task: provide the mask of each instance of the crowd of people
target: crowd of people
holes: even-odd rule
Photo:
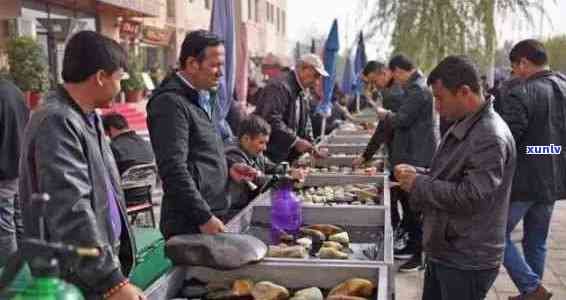
[[[168,75],[151,95],[146,108],[151,145],[130,129],[124,117],[114,113],[101,118],[95,109],[108,107],[118,92],[127,67],[125,51],[115,41],[90,31],[76,33],[66,45],[62,73],[63,83],[48,95],[41,107],[30,116],[18,88],[7,82],[0,82],[0,248],[3,254],[17,251],[16,237],[38,237],[38,217],[32,203],[33,193],[46,193],[52,196],[46,210],[46,238],[99,250],[100,256],[81,260],[77,267],[62,261],[62,278],[78,286],[88,299],[143,299],[143,293],[127,280],[135,254],[119,176],[136,164],[155,163],[163,186],[160,229],[166,239],[181,234],[216,234],[224,231],[228,217],[255,198],[267,175],[280,172],[281,162],[292,162],[306,152],[321,158],[328,154],[315,143],[316,117],[312,107],[317,104],[315,88],[328,73],[316,54],[303,55],[295,66],[253,93],[254,112],[239,119],[233,130],[238,135],[233,144],[226,144],[221,134],[216,89],[221,78],[224,61],[223,41],[210,32],[199,30],[188,33],[180,51],[179,69]],[[407,259],[400,271],[426,270],[423,299],[484,299],[503,263],[520,294],[509,299],[549,299],[553,296],[542,284],[548,232],[555,201],[566,197],[566,154],[543,155],[538,146],[566,145],[566,77],[548,69],[546,50],[537,40],[526,40],[516,44],[509,54],[514,78],[487,96],[476,64],[465,56],[447,56],[426,77],[413,60],[405,55],[394,55],[388,63],[369,61],[360,75],[367,89],[361,105],[375,110],[379,122],[364,153],[354,160],[354,167],[369,161],[383,145],[390,161],[391,179],[398,184],[392,190],[392,223],[396,234],[395,258]],[[331,119],[334,126],[352,119],[352,102],[336,91]],[[523,251],[519,251],[509,236],[521,220],[524,226]],[[302,169],[292,169],[292,176],[299,180],[306,176]]]

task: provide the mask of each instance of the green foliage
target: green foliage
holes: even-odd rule
[[[566,72],[566,35],[560,35],[562,36],[557,36],[544,41],[544,44],[547,51],[549,57],[549,61],[551,69],[559,71]]]
[[[436,65],[440,60],[448,55],[465,54],[470,56],[483,66],[489,66],[493,60],[496,46],[495,11],[502,12],[513,12],[521,14],[531,20],[531,8],[542,10],[542,6],[533,0],[388,0],[364,1],[369,11],[375,12],[370,16],[368,27],[369,38],[381,34],[392,33],[391,43],[394,53],[405,53],[414,59],[422,69],[428,70]]]
[[[495,59],[495,65],[496,67],[505,69],[510,70],[511,66],[509,59],[509,54],[511,50],[514,45],[512,41],[508,41],[504,43],[503,47],[496,50]]]
[[[142,74],[143,70],[143,61],[141,57],[137,56],[130,52],[128,56],[128,68],[129,78],[121,82],[122,89],[125,91],[139,91],[145,89],[145,84],[143,80]]]
[[[10,67],[9,71],[10,77],[19,88],[23,91],[43,92],[47,91],[49,87],[48,70],[48,66],[41,47],[32,37],[16,37],[10,39],[7,44],[8,63]]]

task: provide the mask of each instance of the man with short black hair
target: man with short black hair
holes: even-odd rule
[[[316,151],[312,143],[312,128],[309,116],[309,105],[307,97],[308,89],[314,88],[321,78],[328,76],[320,58],[314,54],[305,54],[296,65],[295,69],[281,77],[270,81],[259,93],[255,113],[267,121],[272,126],[272,134],[265,154],[274,162],[291,161],[299,157],[302,153]]]
[[[364,67],[360,76],[360,78],[363,83],[364,90],[359,100],[360,102],[359,106],[360,110],[367,108],[375,109],[379,106],[382,106],[383,97],[381,97],[380,93],[384,88],[386,86],[393,83],[389,69],[382,62],[374,61],[368,61]],[[354,100],[350,105],[350,110],[355,111],[357,105]]]
[[[158,171],[163,183],[164,194],[162,204],[160,229],[167,239],[175,235],[200,233],[216,234],[224,231],[224,224],[222,220],[230,208],[230,200],[227,192],[229,175],[236,182],[253,179],[255,170],[242,164],[235,164],[228,168],[224,152],[224,145],[218,130],[218,108],[215,90],[218,86],[224,62],[224,50],[223,41],[215,34],[201,29],[187,34],[181,49],[179,64],[181,68],[163,81],[152,95],[147,105],[148,117],[148,127],[158,167]]]
[[[508,91],[507,96],[501,100],[499,112],[509,126],[517,144],[517,170],[514,177],[507,229],[507,236],[504,265],[521,294],[510,299],[526,299],[530,300],[549,299],[552,295],[542,284],[546,254],[546,242],[555,201],[566,198],[566,153],[560,150],[550,155],[541,155],[529,150],[533,146],[566,146],[566,77],[560,73],[549,70],[546,51],[542,43],[536,40],[529,39],[520,42],[513,47],[509,55],[513,72],[521,81]],[[523,256],[511,240],[511,233],[522,219],[524,228],[522,245]]]
[[[363,71],[365,83],[376,87],[381,95],[383,107],[393,112],[397,112],[401,105],[401,101],[403,92],[400,86],[394,82],[394,80],[390,71],[383,63],[375,61],[369,61]],[[392,139],[391,125],[384,122],[379,122],[378,126],[371,138],[364,152],[359,158],[354,161],[354,165],[358,165],[370,160],[379,149],[384,142],[385,144],[386,142],[390,157],[391,155],[391,147],[390,143]]]
[[[130,129],[127,121],[125,117],[118,113],[115,112],[104,115],[102,118],[104,128],[106,133],[111,139],[110,146],[117,164],[118,170],[121,175],[129,168],[137,165],[153,163],[154,159],[153,151],[149,142],[145,140],[135,132],[135,130]]]
[[[380,97],[383,107],[393,112],[397,112],[401,105],[401,100],[404,92],[399,84],[395,83],[390,70],[386,65],[381,62],[375,61],[369,61],[363,71],[363,79],[366,84],[370,86],[374,86],[380,94],[375,98]],[[391,126],[388,122],[384,121],[379,123],[362,155],[353,161],[353,165],[356,167],[372,160],[372,158],[382,145],[385,144],[387,149],[387,153],[389,157],[394,157],[392,150],[391,143],[394,137]],[[398,210],[398,202],[404,205],[407,203],[404,199],[405,193],[395,188],[391,192],[391,215],[392,223],[395,233],[395,242],[396,249],[400,249],[404,247],[406,234],[409,229],[405,224],[406,220],[402,222]],[[403,211],[408,211],[408,209],[403,209]],[[402,201],[398,201],[400,197]]]
[[[423,244],[427,259],[422,300],[484,300],[497,276],[504,254],[505,229],[516,155],[515,145],[511,132],[499,115],[494,111],[491,99],[484,99],[478,69],[469,58],[461,56],[448,56],[429,74],[428,83],[432,87],[436,101],[435,106],[440,116],[454,123],[445,135],[430,164],[430,170],[404,164],[397,165],[394,171],[402,189],[410,193],[410,204],[424,215]]]
[[[38,212],[31,198],[34,193],[48,193],[52,199],[47,205],[45,220],[46,237],[51,241],[65,243],[77,246],[97,248],[101,255],[95,258],[82,258],[76,266],[74,260],[61,260],[61,273],[64,279],[78,286],[88,299],[108,299],[135,300],[144,299],[143,293],[128,281],[127,277],[133,264],[133,237],[129,229],[119,177],[110,147],[105,139],[101,119],[94,109],[108,107],[120,90],[120,81],[123,77],[127,62],[125,51],[113,40],[91,31],[83,31],[74,35],[67,44],[63,61],[63,85],[47,96],[42,106],[33,114],[26,130],[20,166],[21,183],[20,191],[25,232],[25,237],[37,238],[39,234]]]
[[[389,68],[395,81],[402,86],[403,94],[400,98],[400,106],[396,112],[385,108],[377,108],[378,118],[386,124],[390,124],[393,132],[393,139],[391,143],[391,155],[390,160],[392,166],[403,163],[425,168],[429,167],[431,160],[439,140],[438,122],[433,109],[433,97],[424,77],[409,58],[401,54],[393,57],[389,63]],[[401,190],[397,195],[403,206],[403,222],[408,232],[408,238],[407,245],[403,248],[395,251],[395,257],[399,259],[410,259],[398,269],[404,272],[414,271],[423,269],[422,256],[422,226],[421,215],[413,209],[408,201],[408,195]]]

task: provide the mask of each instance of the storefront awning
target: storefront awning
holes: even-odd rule
[[[130,17],[158,17],[161,10],[161,2],[153,0],[97,0],[97,8],[99,11],[103,11],[111,13],[119,16]]]
[[[44,0],[45,3],[60,6],[69,9],[81,11],[85,11],[94,12],[94,7],[91,0]]]

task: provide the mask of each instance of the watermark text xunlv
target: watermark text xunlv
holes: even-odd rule
[[[557,155],[561,153],[561,148],[563,148],[559,145],[549,144],[551,145],[545,146],[526,146],[526,154],[529,155]]]

